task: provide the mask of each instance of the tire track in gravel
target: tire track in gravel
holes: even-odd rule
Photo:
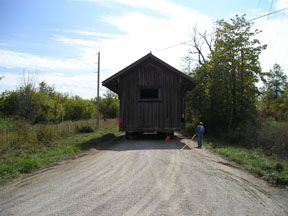
[[[133,140],[120,139],[112,145],[108,143],[106,148],[93,149],[74,159],[65,161],[58,165],[36,173],[29,177],[0,187],[0,215],[24,215],[87,215],[108,216],[112,215],[137,216],[149,215],[153,216],[166,215],[250,215],[288,215],[288,191],[284,189],[272,188],[265,182],[252,176],[240,167],[204,149],[195,149],[196,144],[190,140],[184,139],[180,137],[168,142],[151,137]],[[184,144],[190,145],[185,150],[181,150]]]
[[[261,203],[266,209],[268,211],[273,215],[277,215],[276,210],[268,207],[271,205],[267,205],[267,202],[273,202],[273,206],[280,208],[288,215],[288,210],[281,204],[275,199],[273,197],[270,193],[266,191],[261,189],[262,188],[258,186],[239,176],[239,172],[240,171],[236,169],[240,169],[242,168],[237,165],[233,164],[233,162],[227,162],[223,161],[223,159],[218,157],[218,161],[206,155],[205,157],[206,159],[204,162],[207,167],[215,167],[212,169],[216,169],[219,171],[223,173],[223,178],[228,177],[232,182],[237,184],[244,190],[251,194],[251,195],[257,199],[259,199]],[[230,168],[235,168],[238,174],[238,175],[236,175],[230,171],[235,169],[230,169],[229,168],[230,172],[224,170],[225,166],[232,167]],[[223,165],[224,167],[219,168],[219,166],[212,166],[214,165],[209,162],[215,162],[215,163]],[[212,155],[211,153],[210,156]],[[199,159],[199,154],[198,157]]]

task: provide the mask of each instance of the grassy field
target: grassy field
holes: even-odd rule
[[[269,182],[274,185],[280,186],[284,186],[288,187],[288,162],[283,160],[278,159],[276,156],[267,156],[257,149],[253,150],[249,150],[238,146],[230,146],[218,140],[214,139],[205,139],[204,145],[210,150],[224,156],[230,160],[235,162],[241,165],[250,171],[254,174]]]
[[[43,143],[39,139],[29,142],[21,136],[19,136],[19,140],[23,143],[3,142],[0,148],[0,152],[1,156],[0,161],[0,185],[17,177],[24,173],[29,173],[35,170],[46,166],[88,149],[99,143],[115,137],[120,132],[116,120],[109,120],[105,122],[100,122],[100,126],[97,130],[93,124],[92,126],[92,121],[69,122],[61,125],[47,126],[35,126],[35,131],[42,127],[41,131],[48,131],[47,140],[44,133]],[[13,140],[11,133],[20,134],[15,130],[11,130],[9,135],[7,132],[7,137],[11,140]],[[62,132],[55,131],[55,128],[65,128],[66,132],[62,129]],[[36,134],[36,138],[38,132],[33,131],[33,128],[29,128],[30,132]],[[54,134],[59,134],[59,136],[52,136],[49,131]],[[29,134],[25,135],[29,138]],[[34,135],[30,133],[30,137]],[[51,130],[45,129],[50,128]]]

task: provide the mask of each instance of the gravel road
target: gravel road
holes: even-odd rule
[[[195,142],[182,138],[178,135],[175,139],[165,143],[165,138],[158,138],[150,135],[140,139],[130,140],[121,137],[90,150],[75,157],[0,187],[0,216],[19,215],[23,216],[59,215],[132,216],[153,215],[157,216],[168,215],[174,216],[215,215],[223,216],[244,215],[278,215],[288,215],[288,189],[273,188],[262,180],[253,176],[233,163],[229,162],[205,149],[197,149]],[[181,150],[185,144],[189,145]]]

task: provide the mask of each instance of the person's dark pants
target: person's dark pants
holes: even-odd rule
[[[197,133],[197,138],[198,148],[202,148],[202,146],[203,134]]]

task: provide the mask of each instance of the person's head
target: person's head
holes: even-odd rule
[[[203,125],[203,122],[199,122],[199,125]]]

